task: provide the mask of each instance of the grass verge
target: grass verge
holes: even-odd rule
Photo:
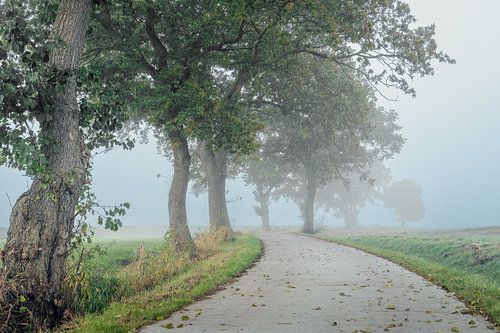
[[[422,246],[418,251],[413,248],[413,254],[405,253],[403,244],[409,240],[404,237],[400,237],[399,241],[388,241],[376,236],[362,236],[339,238],[322,235],[317,235],[313,237],[352,247],[392,261],[420,275],[430,281],[454,293],[457,297],[466,302],[473,313],[479,313],[487,316],[499,326],[500,320],[500,286],[494,277],[498,274],[499,266],[492,266],[483,273],[472,273],[472,271],[481,271],[476,267],[465,267],[470,265],[463,264],[464,268],[457,264],[445,263],[443,258],[440,263],[430,247]],[[383,236],[389,238],[394,236]]]
[[[112,303],[100,314],[92,314],[77,319],[67,331],[83,333],[100,332],[114,333],[125,332],[131,332],[150,323],[167,318],[171,313],[184,307],[202,296],[215,291],[219,286],[228,282],[245,270],[260,256],[262,249],[261,241],[253,235],[243,235],[222,244],[221,249],[218,253],[194,263],[169,279],[162,282],[153,288],[122,299],[118,302]]]

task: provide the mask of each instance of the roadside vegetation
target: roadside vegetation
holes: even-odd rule
[[[92,261],[92,273],[89,278],[87,290],[80,291],[78,297],[75,297],[75,307],[81,312],[71,321],[66,323],[61,329],[65,331],[78,332],[126,332],[157,320],[165,319],[173,312],[192,302],[201,296],[215,291],[219,286],[228,282],[250,266],[261,254],[261,242],[253,235],[238,235],[226,241],[224,231],[201,234],[195,240],[197,251],[197,257],[191,258],[186,254],[178,254],[166,245],[157,241],[150,242],[132,241],[114,242],[109,248],[105,255]],[[146,244],[143,250],[140,244]]]
[[[397,263],[454,293],[458,297],[466,302],[472,312],[485,314],[496,322],[500,324],[500,228],[489,228],[481,231],[475,230],[456,232],[422,233],[398,233],[390,235],[355,235],[333,236],[327,231],[320,233],[319,238],[333,241],[340,244],[350,246],[376,255]]]

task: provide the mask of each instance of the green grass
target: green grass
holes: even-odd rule
[[[383,257],[396,263],[455,293],[458,297],[465,301],[473,311],[485,314],[498,323],[500,322],[500,237],[482,237],[441,233],[435,234],[410,234],[406,233],[387,236],[377,235],[369,235],[334,237],[322,234],[317,237],[352,247]]]
[[[102,248],[103,252],[102,254],[91,261],[93,268],[98,269],[103,269],[110,273],[115,272],[127,262],[132,261],[135,257],[135,253],[141,243],[143,243],[147,251],[158,251],[164,242],[160,237],[160,239],[128,240],[110,240],[103,239],[94,241],[93,244],[98,245]],[[2,249],[6,240],[0,241],[0,249]],[[2,263],[0,260],[0,268],[2,267]]]
[[[95,257],[91,261],[91,265],[97,269],[105,269],[108,273],[113,273],[117,271],[122,267],[135,260],[137,250],[142,242],[147,251],[159,251],[164,243],[163,239],[147,239],[143,240],[98,240],[94,243],[98,245],[104,250],[103,255]]]
[[[125,266],[135,261],[138,248],[142,242],[145,248],[148,253],[154,253],[159,252],[164,242],[160,239],[148,239],[144,240],[99,240],[94,242],[91,246],[99,245],[102,252],[85,262],[86,268],[84,271],[87,276],[78,295],[74,300],[73,308],[78,314],[99,312],[109,305],[116,296],[122,281],[119,280],[118,273]],[[78,279],[79,275],[74,278]],[[71,264],[71,258],[69,263]]]
[[[105,332],[109,333],[128,332],[157,320],[161,320],[167,317],[173,312],[191,303],[199,297],[216,290],[218,286],[228,282],[250,266],[260,255],[262,249],[260,241],[254,236],[244,235],[221,245],[221,251],[213,256],[193,263],[170,278],[163,281],[153,288],[144,291],[110,304],[102,313],[89,315],[78,318],[72,326],[71,332],[89,333],[94,332]]]

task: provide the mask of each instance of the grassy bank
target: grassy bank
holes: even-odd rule
[[[340,244],[353,247],[393,261],[454,293],[468,304],[472,311],[486,315],[498,323],[500,322],[500,236],[482,236],[451,233],[439,233],[435,234],[425,233],[414,234],[408,233],[389,235],[356,235],[334,236],[323,233],[318,235],[319,238],[330,240]]]
[[[127,279],[122,278],[122,271],[127,269],[127,266],[137,261],[139,249],[142,245],[145,253],[151,256],[157,255],[162,249],[164,242],[162,239],[110,240],[101,240],[94,241],[90,247],[98,246],[101,251],[90,257],[84,255],[85,261],[79,262],[80,251],[75,251],[68,261],[69,272],[66,281],[71,290],[75,291],[73,310],[80,314],[97,312],[101,311],[111,303],[113,299],[123,292]]]
[[[72,332],[128,332],[157,320],[161,320],[167,317],[173,312],[191,303],[199,297],[214,291],[222,284],[226,283],[246,269],[261,255],[261,243],[255,236],[243,235],[233,240],[223,243],[209,255],[200,260],[192,261],[176,259],[177,267],[168,267],[168,262],[163,263],[172,273],[166,273],[167,278],[157,278],[148,286],[138,286],[144,291],[129,292],[135,287],[134,283],[144,279],[133,275],[136,271],[125,271],[125,275],[131,284],[126,287],[130,294],[123,294],[119,301],[114,301],[101,312],[79,317],[66,328]],[[141,269],[140,274],[145,273],[144,277],[154,276],[154,272],[147,267]],[[153,257],[162,259],[161,255]],[[205,252],[213,251],[205,248]],[[159,265],[151,264],[151,268]]]

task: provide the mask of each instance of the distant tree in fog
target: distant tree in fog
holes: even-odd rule
[[[370,166],[369,170],[360,174],[356,173],[351,173],[344,179],[337,180],[329,183],[318,192],[317,203],[317,208],[321,208],[327,212],[332,212],[336,217],[343,218],[347,227],[354,227],[358,225],[358,216],[362,208],[368,203],[372,203],[382,198],[385,188],[391,181],[390,170],[383,163],[379,162]]]
[[[267,102],[272,105],[263,110],[263,118],[268,125],[264,148],[279,157],[280,164],[289,168],[292,175],[288,175],[279,191],[282,197],[292,200],[299,206],[304,223],[304,231],[310,233],[314,232],[314,210],[317,191],[327,184],[337,179],[344,179],[346,175],[363,171],[372,163],[388,158],[398,152],[404,140],[397,132],[401,129],[395,122],[397,117],[394,112],[385,110],[376,106],[373,91],[367,82],[353,71],[341,70],[338,65],[309,56],[303,56],[279,71],[261,79],[263,85],[274,93]]]
[[[392,209],[403,227],[409,222],[414,222],[424,217],[425,213],[425,207],[421,198],[421,187],[414,183],[413,181],[407,179],[395,182],[385,189],[382,199],[386,207]]]
[[[247,161],[243,168],[243,178],[246,184],[251,186],[254,198],[258,204],[254,208],[257,215],[261,218],[263,230],[269,231],[271,228],[269,213],[269,208],[271,201],[275,196],[276,190],[280,188],[284,182],[287,176],[286,167],[277,155],[266,151],[264,146],[256,157]]]

